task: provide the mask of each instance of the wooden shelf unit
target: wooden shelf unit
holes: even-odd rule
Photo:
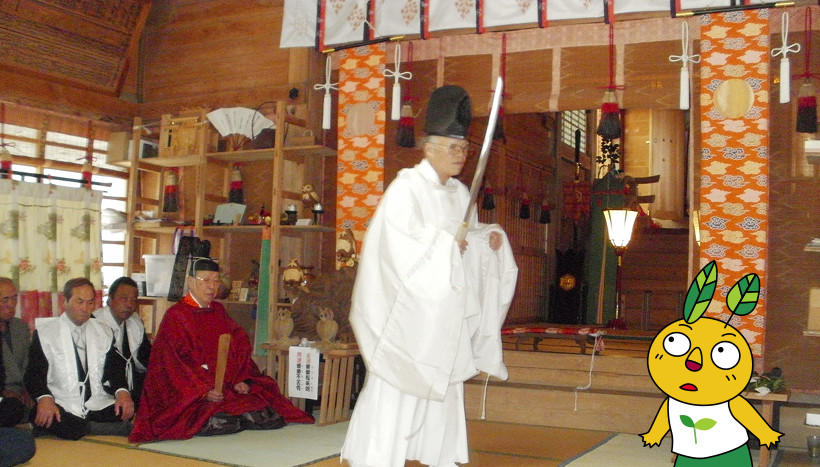
[[[135,119],[131,143],[133,148],[129,162],[128,230],[126,237],[126,274],[141,271],[140,260],[142,254],[171,254],[174,234],[178,228],[212,242],[211,255],[219,260],[224,273],[232,280],[246,280],[254,268],[251,259],[259,259],[263,226],[255,224],[231,225],[205,225],[204,218],[215,210],[217,205],[228,201],[231,171],[234,164],[241,164],[245,188],[246,218],[263,207],[272,217],[269,279],[268,314],[275,313],[278,300],[282,295],[280,263],[285,264],[292,258],[297,258],[303,266],[312,266],[315,273],[333,265],[335,202],[335,150],[318,145],[284,146],[284,131],[275,132],[273,148],[216,152],[219,134],[211,127],[204,109],[173,116],[164,114],[161,124],[159,157],[141,160],[136,157],[143,121],[139,117]],[[287,205],[294,204],[301,208],[300,217],[312,217],[312,213],[301,206],[301,187],[308,182],[319,192],[324,211],[321,225],[279,225],[279,215]],[[154,210],[158,216],[163,214],[162,186],[164,173],[173,167],[180,171],[179,211],[173,218],[157,222],[136,219],[138,211]],[[294,119],[287,115],[285,102],[276,102],[276,128],[285,128],[286,122],[294,123]],[[245,310],[255,302],[236,302],[220,300],[230,312],[234,306]],[[175,144],[174,137],[181,128],[187,128],[183,145],[187,152]],[[163,302],[157,299],[152,316],[160,316],[165,312],[156,310]],[[160,320],[153,320],[154,331]]]

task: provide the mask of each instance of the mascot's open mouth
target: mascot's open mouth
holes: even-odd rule
[[[687,391],[697,391],[697,387],[694,385],[690,383],[687,383],[680,386],[680,389]]]

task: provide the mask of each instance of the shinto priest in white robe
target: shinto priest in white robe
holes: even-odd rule
[[[368,227],[353,292],[350,320],[367,369],[367,378],[354,410],[341,456],[353,466],[403,466],[406,458],[430,465],[449,465],[468,462],[463,383],[481,371],[502,379],[508,378],[502,358],[500,330],[513,295],[518,271],[506,236],[499,226],[478,224],[467,234],[468,247],[462,256],[455,240],[455,234],[469,203],[469,192],[462,183],[452,178],[442,185],[432,165],[425,159],[413,168],[402,170],[386,191]],[[489,248],[489,235],[494,230],[503,237],[502,247],[495,252]]]

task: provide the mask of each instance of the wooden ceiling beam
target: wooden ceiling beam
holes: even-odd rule
[[[94,91],[70,86],[39,77],[33,76],[26,76],[23,80],[20,74],[5,68],[0,67],[0,99],[21,104],[95,120],[105,120],[117,123],[126,123],[130,125],[131,120],[138,112],[138,105],[134,103],[125,101],[113,96]]]

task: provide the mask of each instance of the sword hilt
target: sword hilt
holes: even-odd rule
[[[466,240],[466,237],[468,229],[468,224],[466,221],[461,223],[456,233],[456,234],[455,238],[457,243],[460,243]]]

